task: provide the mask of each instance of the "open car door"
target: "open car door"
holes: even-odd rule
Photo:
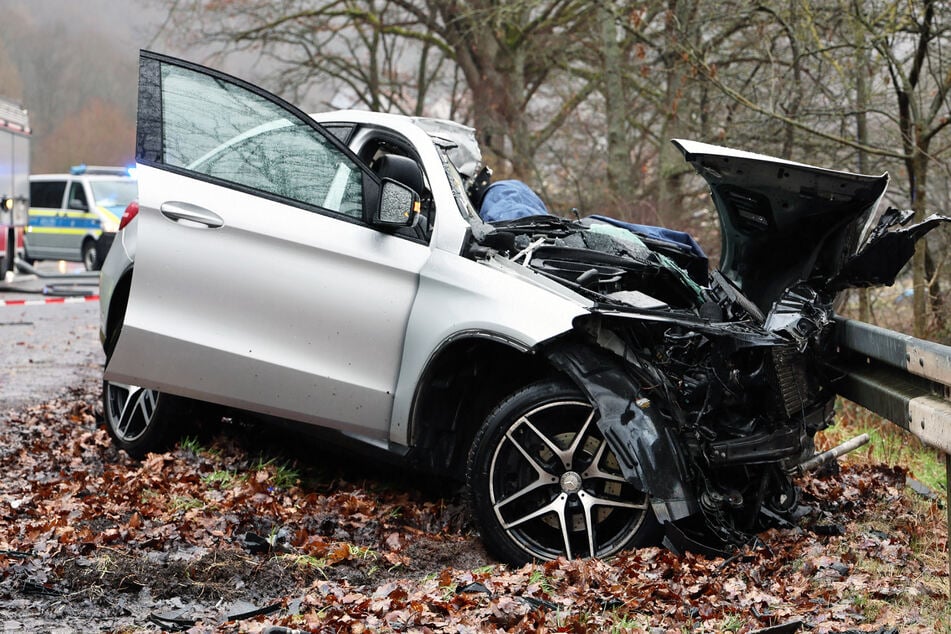
[[[138,166],[139,200],[136,256],[128,306],[118,340],[106,366],[105,379],[274,415],[321,424],[380,439],[386,437],[408,316],[416,294],[418,273],[430,253],[426,245],[369,226],[370,212],[380,205],[382,182],[331,134],[298,109],[250,84],[201,66],[145,51],[141,52],[136,156]]]

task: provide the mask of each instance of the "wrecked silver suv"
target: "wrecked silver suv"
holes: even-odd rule
[[[136,456],[167,447],[188,421],[176,412],[190,398],[309,424],[390,452],[413,466],[465,479],[477,523],[489,550],[506,561],[606,555],[665,536],[675,544],[698,535],[732,543],[797,505],[792,473],[814,453],[812,436],[831,423],[834,379],[820,362],[832,353],[833,299],[843,288],[892,282],[919,237],[942,219],[906,228],[907,217],[891,210],[872,223],[888,178],[838,172],[687,141],[674,142],[710,185],[723,229],[721,266],[709,275],[705,255],[687,235],[595,217],[573,221],[496,204],[492,223],[484,222],[487,176],[471,129],[448,122],[363,112],[334,112],[310,116],[252,85],[197,65],[145,52],[140,61],[137,149],[139,201],[128,209],[102,272],[101,333],[106,354],[103,409],[117,444]]]

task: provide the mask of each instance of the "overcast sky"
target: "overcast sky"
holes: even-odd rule
[[[51,26],[62,25],[75,32],[95,33],[110,40],[116,50],[135,63],[139,49],[147,48],[201,63],[207,59],[208,51],[196,48],[185,50],[175,47],[160,33],[166,20],[166,3],[161,0],[0,0],[0,11],[14,11]],[[224,68],[230,72],[236,72],[236,68]],[[53,41],[48,44],[55,47],[58,43]],[[224,65],[234,67],[234,63]]]
[[[159,3],[154,0],[0,0],[0,6],[5,11],[15,11],[32,17],[39,22],[57,23],[85,32],[96,32],[111,40],[130,56],[134,56],[140,47],[144,46],[161,27],[164,11],[159,9]]]

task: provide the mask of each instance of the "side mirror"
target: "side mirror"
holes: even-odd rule
[[[410,188],[394,180],[383,178],[382,189],[379,206],[374,210],[371,222],[374,227],[395,229],[403,227],[411,227],[415,224],[420,208],[420,199],[418,194]]]
[[[69,208],[75,210],[88,211],[88,207],[85,202],[78,199],[70,199],[69,204]]]

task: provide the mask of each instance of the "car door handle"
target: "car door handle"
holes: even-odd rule
[[[213,212],[201,207],[185,202],[169,201],[162,204],[160,208],[161,213],[166,217],[176,222],[183,221],[187,221],[199,224],[211,228],[215,228],[223,226],[224,222],[222,218]]]

